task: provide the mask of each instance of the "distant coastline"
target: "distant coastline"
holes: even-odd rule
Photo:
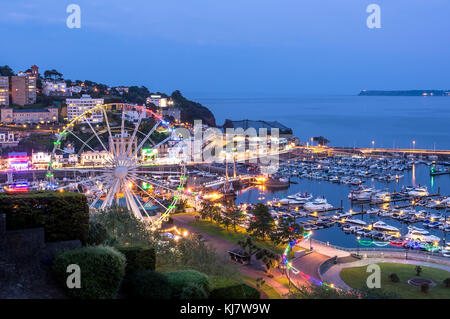
[[[450,96],[450,90],[394,90],[390,91],[376,90],[362,90],[359,94],[359,96]]]

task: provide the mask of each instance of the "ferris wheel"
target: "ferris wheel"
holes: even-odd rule
[[[172,126],[157,114],[143,106],[124,104],[105,104],[92,107],[73,119],[58,136],[51,153],[48,172],[49,188],[61,191],[74,191],[83,192],[87,197],[90,210],[94,212],[114,206],[125,207],[137,218],[157,227],[174,211],[183,193],[186,172],[185,161],[181,154],[174,154],[172,144],[176,143],[176,137]]]

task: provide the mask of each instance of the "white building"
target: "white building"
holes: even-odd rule
[[[32,165],[33,167],[39,169],[47,169],[49,165],[49,162],[51,162],[51,154],[46,152],[33,152],[32,155],[32,161],[31,159]]]
[[[171,101],[167,98],[163,97],[160,95],[152,95],[146,99],[147,104],[151,103],[158,107],[166,107],[172,105],[172,101]]]
[[[18,146],[19,141],[18,134],[19,133],[13,132],[0,132],[0,146],[3,147],[13,147]]]
[[[68,120],[71,121],[83,114],[85,112],[95,107],[100,107],[95,109],[92,113],[89,121],[92,123],[98,123],[103,121],[103,111],[101,107],[104,103],[104,99],[94,99],[89,95],[83,94],[81,98],[77,99],[66,99],[67,108]],[[79,123],[86,123],[86,120],[80,120]]]
[[[43,89],[42,91],[44,95],[49,96],[70,96],[72,95],[72,91],[68,88],[67,87],[65,82],[63,81],[45,81],[43,84]]]
[[[94,166],[100,164],[105,164],[112,160],[112,154],[109,152],[102,150],[104,151],[93,152],[95,151],[88,151],[81,153],[81,165],[84,166]]]

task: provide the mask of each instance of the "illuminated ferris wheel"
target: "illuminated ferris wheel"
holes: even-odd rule
[[[136,217],[157,227],[175,210],[183,191],[186,169],[183,157],[179,154],[173,154],[175,139],[173,128],[158,115],[143,106],[123,104],[106,104],[93,107],[73,119],[58,136],[51,155],[47,177],[50,182],[48,187],[61,191],[81,191],[87,196],[90,210],[95,212],[114,206],[125,207]]]

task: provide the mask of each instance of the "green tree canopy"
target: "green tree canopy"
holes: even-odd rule
[[[250,222],[248,229],[252,234],[259,238],[264,239],[269,236],[274,228],[274,220],[269,211],[268,207],[262,203],[258,203],[255,207],[253,211],[254,218]]]

